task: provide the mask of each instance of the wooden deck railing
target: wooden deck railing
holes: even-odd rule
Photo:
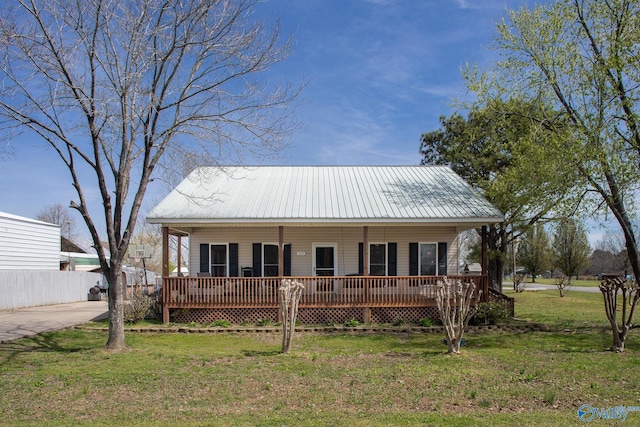
[[[300,302],[300,307],[402,307],[435,305],[435,284],[445,276],[368,276],[339,276],[334,277],[288,277],[284,278],[300,281],[305,287]],[[225,278],[165,277],[163,281],[163,291],[162,298],[164,308],[251,308],[278,307],[278,288],[281,278]],[[449,280],[473,281],[476,285],[476,289],[483,291],[482,300],[487,297],[487,276],[446,276]]]

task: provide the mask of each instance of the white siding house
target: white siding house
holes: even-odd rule
[[[0,212],[0,270],[60,270],[60,226],[27,218]]]
[[[277,278],[292,277],[304,283],[305,289],[300,305],[303,322],[322,323],[323,319],[361,318],[365,321],[389,319],[399,315],[405,319],[426,317],[435,305],[432,285],[444,276],[459,277],[458,236],[460,232],[503,221],[503,215],[448,167],[430,166],[265,166],[253,167],[197,168],[150,212],[146,221],[163,226],[163,320],[168,321],[170,309],[189,308],[194,321],[213,321],[218,316],[237,319],[276,317],[277,311]],[[169,277],[168,235],[189,238],[189,277]],[[477,277],[478,289],[486,287],[486,276]]]

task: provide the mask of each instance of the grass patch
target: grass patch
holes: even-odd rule
[[[146,425],[169,424],[192,425],[398,425],[417,424],[440,425],[564,425],[577,423],[576,409],[585,402],[600,407],[635,405],[640,397],[640,345],[637,333],[632,331],[626,353],[616,354],[602,350],[609,345],[610,335],[593,331],[579,333],[469,334],[461,356],[447,356],[441,335],[413,333],[397,334],[296,334],[291,354],[280,354],[280,334],[127,334],[128,351],[116,354],[105,351],[106,331],[69,330],[44,334],[0,345],[0,388],[12,392],[0,394],[0,416],[6,425],[89,425]]]
[[[548,324],[553,327],[564,328],[594,328],[599,329],[610,328],[604,309],[603,297],[600,293],[578,292],[567,292],[564,297],[560,297],[558,291],[554,290],[528,291],[516,293],[511,290],[505,290],[505,294],[515,299],[515,317],[533,322]]]
[[[460,356],[447,356],[442,334],[404,333],[374,333],[326,333],[296,332],[291,353],[280,354],[280,333],[127,333],[128,351],[114,353],[104,350],[108,332],[98,329],[60,331],[0,344],[0,400],[0,425],[198,425],[249,425],[253,426],[314,425],[384,426],[391,425],[578,425],[577,408],[584,403],[600,408],[637,405],[640,400],[640,335],[636,329],[630,332],[625,353],[617,354],[604,350],[612,344],[601,295],[574,291],[561,299],[556,291],[507,292],[516,299],[516,317],[550,325],[555,332],[510,333],[502,332],[465,334],[466,344]],[[630,413],[627,422],[640,423],[640,414]],[[153,321],[138,326],[158,326]]]
[[[577,280],[574,277],[571,281],[571,286],[566,289],[571,290],[571,287],[594,287],[597,288],[600,284],[600,280],[581,279]],[[526,284],[538,284],[555,285],[557,280],[548,278],[536,278],[534,283],[532,283],[530,275],[525,280]],[[505,283],[506,284],[512,283],[507,280]]]

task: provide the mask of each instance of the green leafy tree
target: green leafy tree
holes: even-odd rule
[[[589,265],[590,260],[591,248],[586,231],[583,224],[572,218],[560,220],[557,224],[552,244],[554,257],[554,264],[566,275],[570,282],[572,276],[576,276]]]
[[[558,200],[557,210],[573,213],[563,204],[569,199],[581,202],[581,207],[593,212],[605,208],[615,217],[622,230],[631,269],[636,277],[640,277],[640,265],[638,261],[638,244],[631,214],[636,210],[636,196],[640,180],[640,76],[638,61],[640,2],[625,0],[559,0],[547,5],[510,11],[507,18],[498,27],[497,47],[501,54],[501,61],[484,74],[471,67],[466,72],[470,89],[477,93],[479,105],[491,105],[495,100],[516,97],[548,108],[532,108],[529,115],[534,120],[547,121],[548,129],[559,136],[548,141],[555,146],[564,169],[576,172],[564,197]],[[542,178],[551,180],[558,169],[548,168]],[[558,114],[539,114],[544,111],[556,111]]]
[[[142,201],[150,181],[164,170],[172,170],[176,159],[194,155],[214,164],[241,162],[244,155],[272,155],[284,146],[296,124],[289,107],[299,92],[298,87],[266,81],[264,72],[287,57],[291,49],[290,41],[281,39],[278,25],[262,22],[254,16],[256,0],[90,0],[33,0],[4,3],[0,15],[0,128],[12,127],[39,137],[67,167],[77,198],[71,204],[81,215],[97,249],[101,267],[109,284],[109,350],[124,349],[124,285],[121,272],[126,259]],[[100,243],[101,230],[105,230],[110,259]],[[98,200],[94,209],[91,205],[94,190]]]
[[[529,118],[530,110],[536,106],[513,99],[507,102],[497,100],[480,108],[472,109],[466,118],[458,114],[440,118],[441,128],[422,135],[421,141],[422,163],[448,165],[505,214],[505,223],[489,225],[487,236],[490,286],[501,291],[503,272],[510,242],[533,224],[545,219],[554,206],[554,202],[564,191],[567,182],[571,181],[567,176],[571,171],[557,174],[554,181],[540,179],[547,176],[546,168],[563,171],[556,162],[557,157],[543,141],[556,137],[548,130],[546,121]]]
[[[550,268],[552,260],[550,239],[543,225],[536,225],[529,231],[522,236],[518,249],[517,256],[518,263],[527,269],[532,278],[533,283],[537,275]]]

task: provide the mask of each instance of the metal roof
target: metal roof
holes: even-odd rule
[[[441,166],[258,166],[254,167],[202,167],[195,170],[149,213],[147,221],[153,223],[193,224],[208,223],[255,223],[384,222],[494,223],[503,221],[503,214],[477,193],[450,168]]]

